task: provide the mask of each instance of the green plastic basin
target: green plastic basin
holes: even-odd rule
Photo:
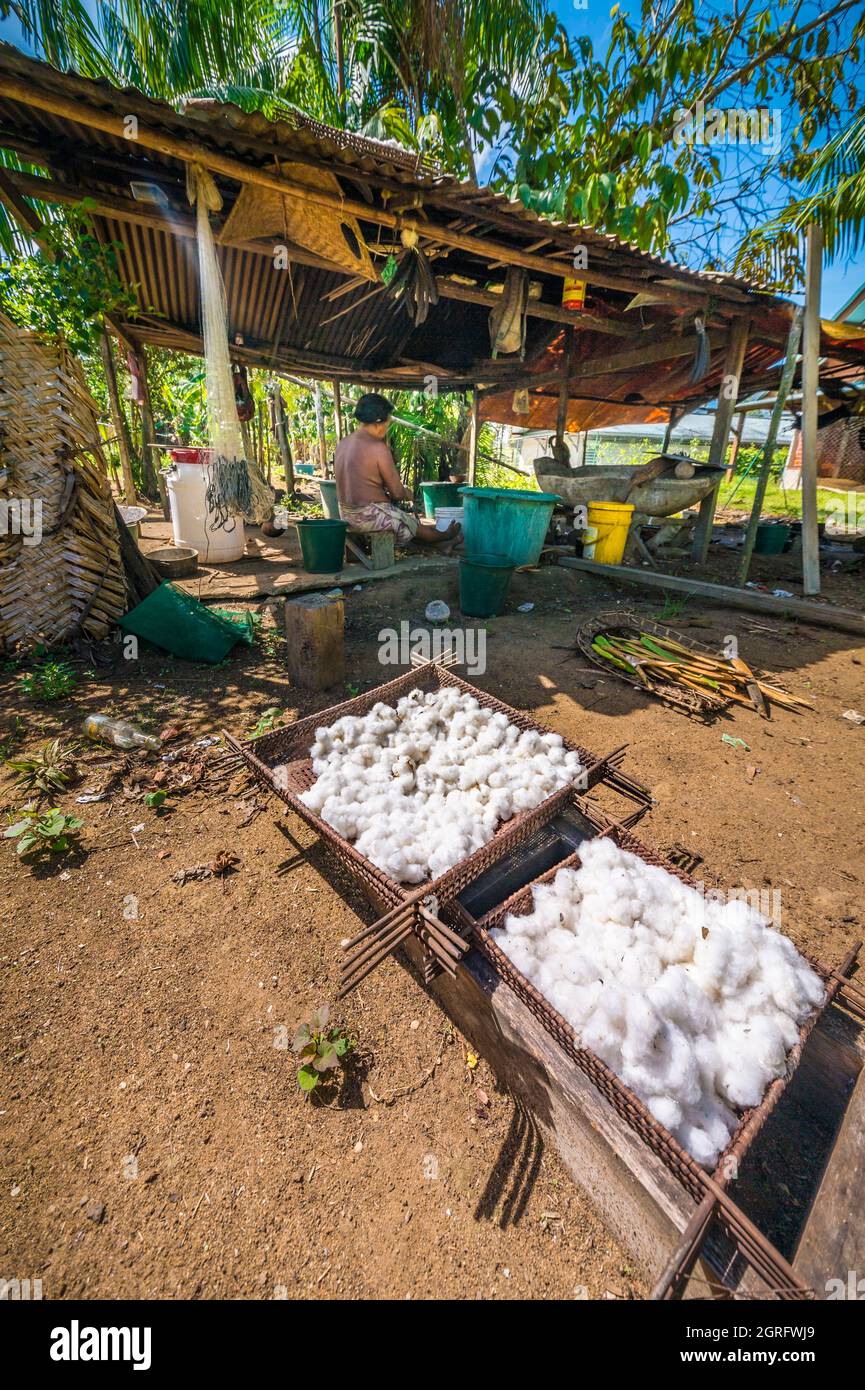
[[[461,506],[460,485],[455,483],[431,481],[432,482],[422,482],[417,486],[423,503],[424,515],[434,520],[436,507],[457,507]]]

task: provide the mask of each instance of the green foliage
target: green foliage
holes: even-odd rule
[[[20,858],[36,859],[65,852],[77,846],[78,832],[85,822],[54,807],[40,814],[34,806],[24,806],[19,820],[13,822],[5,831],[3,838],[17,839],[16,852]]]
[[[277,707],[270,707],[263,711],[256,722],[250,729],[250,737],[256,738],[270,731],[285,719],[285,711]]]
[[[21,677],[21,689],[33,700],[40,703],[54,702],[68,696],[77,686],[77,678],[74,671],[68,662],[51,660],[44,662],[27,675]]]
[[[690,596],[664,591],[664,600],[663,607],[656,613],[652,615],[655,621],[662,623],[672,621],[679,617],[684,609]]]
[[[87,200],[66,210],[65,219],[44,224],[45,250],[0,262],[0,306],[17,325],[47,336],[62,335],[74,353],[84,353],[93,348],[106,314],[119,313],[122,318],[133,318],[139,309],[136,292],[123,286],[118,269],[117,247],[114,243],[101,244],[95,233],[90,215],[91,203]]]
[[[340,1025],[329,1026],[330,1009],[325,1005],[306,1016],[296,1031],[292,1044],[292,1050],[301,1061],[297,1076],[299,1087],[307,1096],[315,1091],[324,1083],[333,1079],[332,1073],[357,1046],[357,1038]]]
[[[46,743],[38,752],[7,759],[7,767],[13,772],[16,789],[40,797],[61,793],[75,779],[76,773],[73,747],[64,745],[59,738]]]
[[[461,176],[476,178],[480,152],[488,182],[545,215],[569,219],[616,234],[646,250],[680,252],[685,245],[718,263],[724,222],[732,215],[755,231],[743,254],[742,269],[792,282],[799,268],[798,232],[805,218],[818,214],[830,245],[857,246],[863,233],[860,67],[865,14],[857,0],[803,6],[800,0],[758,0],[731,8],[677,0],[642,0],[625,11],[614,4],[601,49],[560,21],[551,0],[342,0],[336,5],[294,0],[211,0],[168,6],[159,0],[0,0],[0,13],[15,13],[32,48],[59,66],[137,86],[154,97],[211,96],[275,118],[298,110],[377,139],[394,139]],[[786,93],[781,149],[740,146],[731,160],[710,140],[682,139],[679,115],[703,100],[705,111],[771,109],[781,91]],[[813,175],[820,185],[794,198],[770,235],[759,231],[781,209],[768,204]],[[342,72],[337,71],[336,24],[341,30]]]
[[[168,793],[165,789],[157,789],[146,793],[144,799],[146,807],[153,810],[159,815],[166,802]]]

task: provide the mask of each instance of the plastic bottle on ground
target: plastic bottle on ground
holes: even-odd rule
[[[82,730],[90,739],[107,743],[125,749],[139,747],[158,752],[162,745],[158,738],[144,733],[130,722],[103,714],[86,715],[83,721]]]

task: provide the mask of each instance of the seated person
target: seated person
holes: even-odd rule
[[[407,545],[412,539],[427,544],[455,543],[462,529],[456,521],[440,532],[432,523],[419,521],[417,517],[395,505],[401,501],[412,501],[412,492],[403,485],[396,468],[392,453],[385,441],[394,407],[387,399],[374,392],[359,397],[354,413],[359,425],[354,432],[339,442],[333,459],[340,515],[352,528],[365,531],[392,531],[397,545]]]

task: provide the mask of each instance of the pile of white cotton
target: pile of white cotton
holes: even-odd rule
[[[744,901],[713,902],[660,867],[649,865],[604,837],[583,843],[580,868],[560,870],[553,881],[533,889],[534,910],[526,916],[511,915],[492,935],[516,966],[572,1025],[585,1046],[606,1062],[699,1163],[712,1167],[738,1124],[737,1112],[759,1104],[770,1082],[784,1073],[787,1054],[797,1040],[800,1025],[824,997],[823,983],[790,942]]]
[[[578,755],[564,748],[561,735],[517,728],[504,713],[483,708],[476,698],[451,686],[427,693],[415,689],[393,707],[378,702],[365,717],[344,716],[328,728],[318,728],[310,754],[317,780],[301,800],[358,850],[397,881],[416,884],[438,876],[487,843],[499,824],[519,812],[530,810],[561,786],[574,781],[582,770]]]

